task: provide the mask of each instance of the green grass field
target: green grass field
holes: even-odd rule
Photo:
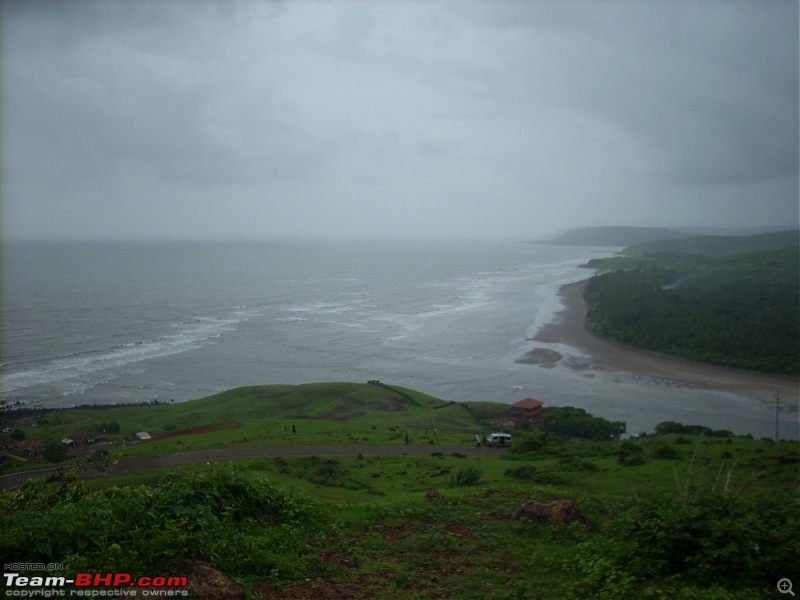
[[[490,403],[451,404],[408,389],[363,384],[325,383],[299,386],[244,387],[183,404],[60,411],[34,417],[40,426],[16,422],[28,436],[53,441],[96,423],[119,422],[119,441],[137,431],[168,436],[148,442],[115,446],[107,460],[215,448],[297,445],[337,445],[404,446],[406,430],[419,454],[393,455],[264,457],[117,473],[85,480],[31,481],[21,490],[0,495],[0,549],[7,561],[69,562],[73,569],[179,573],[198,560],[217,568],[243,586],[249,598],[626,598],[735,599],[775,597],[775,582],[800,566],[800,454],[797,442],[686,435],[652,435],[621,441],[594,441],[515,430],[513,450],[505,454],[488,449],[481,456],[437,452],[438,448],[473,446],[475,433],[492,431],[506,407]],[[512,520],[513,512],[528,499],[572,501],[583,518],[571,524],[545,526],[526,518]]]

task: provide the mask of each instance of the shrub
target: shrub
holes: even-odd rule
[[[120,430],[120,424],[116,421],[111,421],[109,422],[101,423],[97,425],[97,430],[104,433],[117,434]]]
[[[642,464],[644,463],[644,449],[640,446],[630,441],[625,441],[620,446],[618,461],[622,466],[632,466]]]
[[[192,469],[166,476],[157,487],[130,486],[91,491],[81,482],[67,475],[50,485],[39,479],[27,481],[20,489],[0,495],[0,529],[3,533],[2,553],[24,562],[45,563],[56,561],[71,563],[73,571],[91,567],[99,571],[161,571],[180,558],[194,558],[209,562],[229,574],[245,573],[269,576],[300,568],[308,558],[292,533],[303,528],[308,535],[322,534],[320,515],[312,503],[261,480],[246,478],[232,468],[223,467],[199,473]]]
[[[598,470],[598,467],[593,462],[574,456],[561,458],[558,462],[559,469],[564,471],[579,472],[594,472]]]
[[[677,460],[682,458],[682,452],[674,446],[663,444],[657,446],[651,450],[650,455],[651,457],[656,459]]]
[[[672,576],[680,576],[693,582],[727,581],[758,585],[766,581],[776,581],[797,568],[796,558],[800,550],[800,521],[795,517],[800,511],[800,494],[788,498],[765,494],[749,496],[711,492],[684,499],[662,495],[639,498],[633,508],[616,520],[612,531],[619,543],[617,560],[640,579],[661,579]]]
[[[546,432],[595,440],[606,440],[617,439],[626,432],[626,423],[618,421],[609,421],[603,418],[592,415],[583,409],[572,407],[549,407],[544,410],[543,426]]]
[[[482,479],[482,472],[478,469],[474,467],[466,467],[458,470],[455,474],[451,475],[451,481],[452,485],[461,487],[464,486],[473,486],[479,484]]]
[[[529,465],[522,465],[522,466],[506,469],[504,473],[508,477],[524,480],[532,480],[537,473],[536,467]]]
[[[49,462],[57,463],[66,459],[68,452],[67,446],[59,442],[51,442],[44,448],[42,456]]]

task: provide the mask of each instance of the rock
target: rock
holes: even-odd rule
[[[560,353],[550,349],[538,347],[529,351],[522,357],[514,361],[520,364],[539,365],[544,367],[551,368],[558,362],[564,358]]]
[[[245,600],[244,590],[240,585],[228,578],[225,574],[202,562],[191,562],[186,576],[188,581],[187,589],[194,600]]]
[[[587,521],[585,517],[576,507],[572,500],[556,500],[545,503],[531,499],[525,502],[515,510],[511,519],[518,520],[523,516],[528,518],[535,523],[543,526],[556,525],[563,525],[576,522],[586,525]]]

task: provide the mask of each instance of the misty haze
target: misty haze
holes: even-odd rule
[[[676,597],[771,597],[796,560],[796,466],[800,461],[800,228],[798,3],[790,1],[699,2],[349,1],[0,1],[2,136],[0,316],[0,489],[0,507],[1,553],[11,561],[70,562],[92,571],[173,570],[192,579],[196,568],[224,571],[237,598],[308,597],[377,598],[481,598]],[[701,544],[649,545],[639,526]],[[724,540],[687,528],[695,501],[709,530],[731,532]],[[183,485],[154,469],[194,461]],[[549,501],[548,534],[528,533]],[[86,517],[66,536],[59,510]],[[140,549],[143,532],[162,541],[159,555]],[[47,487],[41,478],[80,462],[84,472],[56,476]],[[46,545],[39,539],[44,518],[58,524]],[[300,482],[279,500],[272,482]],[[652,511],[644,506],[650,493],[669,498]],[[396,543],[397,557],[372,554]],[[486,447],[489,439],[509,440],[503,449]],[[136,534],[124,533],[139,509]]]

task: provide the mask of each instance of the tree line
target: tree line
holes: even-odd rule
[[[690,359],[728,366],[784,374],[800,374],[800,286],[798,282],[798,247],[783,250],[721,259],[667,255],[649,257],[645,263],[638,259],[635,267],[618,269],[596,275],[589,280],[584,296],[589,304],[588,327],[595,333],[630,345],[679,355]]]

